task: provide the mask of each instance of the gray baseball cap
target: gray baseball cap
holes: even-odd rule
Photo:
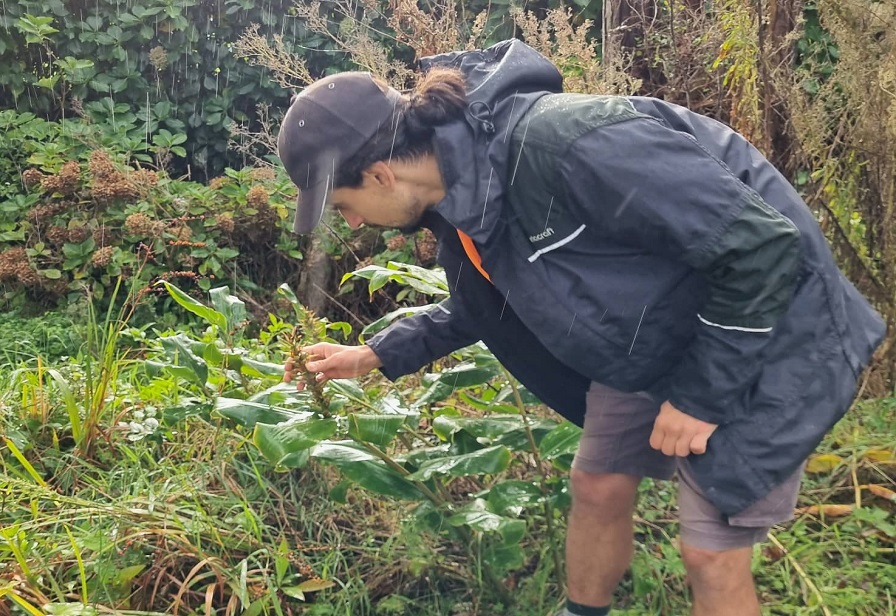
[[[293,231],[304,235],[314,230],[322,218],[329,194],[333,190],[340,165],[354,156],[368,143],[382,125],[392,121],[395,107],[401,99],[401,94],[390,87],[384,92],[371,75],[365,72],[344,72],[317,81],[295,96],[282,122],[278,136],[278,154],[291,179],[300,189]]]

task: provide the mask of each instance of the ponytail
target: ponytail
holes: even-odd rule
[[[377,161],[412,160],[433,153],[432,139],[435,127],[462,119],[467,105],[464,77],[458,70],[447,68],[434,68],[425,74],[410,95],[405,95],[396,107],[391,122],[385,123],[362,149],[352,159],[345,162],[337,172],[336,187],[355,187],[361,184],[363,170]],[[384,90],[388,85],[381,82],[381,86]]]
[[[466,106],[466,95],[463,77],[459,71],[446,68],[435,68],[426,74],[412,93],[403,112],[407,131],[411,137],[429,138],[435,126],[445,124],[462,117]]]

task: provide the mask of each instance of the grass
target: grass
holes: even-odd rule
[[[208,405],[192,404],[173,376],[150,379],[138,370],[116,370],[115,417],[107,417],[90,454],[76,446],[55,378],[23,378],[47,367],[18,366],[20,379],[3,379],[0,389],[0,432],[7,440],[0,456],[0,615],[35,613],[78,614],[301,614],[311,616],[474,616],[480,614],[551,615],[562,597],[552,553],[559,539],[548,534],[543,510],[528,514],[523,563],[504,578],[514,605],[502,605],[451,528],[426,528],[414,506],[374,496],[355,486],[348,489],[334,469],[316,464],[277,473],[240,431],[209,414]],[[755,549],[754,568],[767,615],[896,615],[893,501],[886,498],[896,476],[896,399],[864,402],[835,428],[820,449],[822,462],[804,481],[797,520],[774,529],[771,542]],[[635,560],[616,597],[620,615],[642,616],[687,614],[687,582],[675,547],[676,529],[673,485],[645,481],[639,501]],[[51,367],[77,391],[77,363],[73,362]],[[527,465],[515,464],[506,472],[525,477]],[[460,478],[450,488],[465,490]],[[563,530],[562,514],[552,521]]]

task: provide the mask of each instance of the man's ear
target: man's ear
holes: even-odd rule
[[[387,188],[391,189],[396,184],[396,178],[394,172],[390,166],[383,161],[377,161],[368,166],[362,173],[364,183],[369,183],[370,186],[377,186],[383,188]]]

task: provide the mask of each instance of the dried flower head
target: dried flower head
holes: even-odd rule
[[[120,175],[107,152],[100,150],[96,150],[91,153],[88,165],[90,174],[94,181],[108,178],[115,175]]]
[[[137,169],[130,174],[128,179],[138,192],[142,195],[146,195],[152,187],[157,186],[159,180],[158,173],[154,171],[145,169]]]
[[[233,232],[235,228],[234,220],[232,214],[228,213],[223,213],[216,216],[215,219],[216,226],[223,232],[228,234]]]
[[[22,179],[25,186],[29,190],[41,184],[42,181],[45,176],[41,171],[35,168],[29,168],[22,173]]]
[[[97,268],[104,268],[108,266],[110,262],[114,251],[114,247],[107,246],[98,249],[91,255],[91,265]]]
[[[51,204],[45,204],[37,205],[30,209],[27,214],[27,219],[31,222],[37,224],[45,222],[65,208],[64,204],[60,203],[55,203]]]
[[[415,240],[418,261],[423,265],[429,265],[435,262],[437,251],[437,240],[431,231],[427,229],[423,229],[417,233]]]
[[[230,184],[231,182],[230,178],[223,176],[218,176],[210,180],[208,186],[213,190],[219,190],[226,185]]]
[[[18,247],[5,250],[0,255],[0,281],[9,281],[16,278],[18,269],[20,263],[27,263],[27,254],[24,248]]]
[[[184,224],[180,224],[170,229],[169,228],[169,233],[174,236],[176,241],[184,242],[188,242],[192,237],[192,229],[188,225]]]
[[[266,189],[258,184],[250,188],[246,195],[247,203],[250,207],[258,210],[265,208],[269,203],[269,195]]]
[[[16,269],[16,278],[23,286],[38,286],[41,281],[38,274],[27,260],[18,262]]]
[[[407,239],[404,235],[400,234],[396,234],[386,240],[386,247],[390,250],[399,250],[407,245]]]
[[[153,235],[154,225],[154,221],[147,215],[143,213],[133,213],[128,216],[125,221],[124,226],[125,231],[128,235],[143,238]]]
[[[57,226],[52,226],[47,231],[45,235],[48,242],[57,246],[64,244],[68,238],[68,232],[65,228]]]
[[[253,180],[261,182],[264,181],[271,181],[276,179],[276,173],[272,167],[256,167],[251,170],[250,176]]]
[[[168,65],[168,56],[166,50],[160,46],[155,46],[150,50],[148,55],[150,64],[158,71],[164,70]]]
[[[71,243],[80,243],[86,241],[91,235],[91,230],[87,227],[83,225],[72,226],[68,231],[68,241]]]

